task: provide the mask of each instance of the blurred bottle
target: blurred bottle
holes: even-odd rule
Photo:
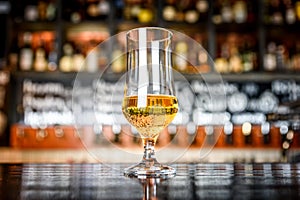
[[[76,45],[73,57],[73,66],[72,71],[78,72],[81,71],[85,70],[85,57],[82,53],[78,45],[77,47]]]
[[[229,1],[228,0],[224,0],[226,1],[223,1],[221,9],[221,14],[222,22],[225,23],[231,23],[233,20],[234,15],[232,7]]]
[[[86,1],[86,18],[90,20],[97,20],[106,19],[110,11],[110,5],[108,1],[106,0],[90,0]]]
[[[72,71],[73,65],[73,58],[72,58],[74,50],[71,44],[70,43],[66,43],[65,45],[64,43],[63,50],[63,55],[59,62],[59,67],[60,71],[64,72],[68,72]]]
[[[252,71],[257,69],[257,63],[256,38],[248,34],[240,34],[232,33],[228,34],[226,38],[218,44],[218,52],[215,61],[215,68],[217,72],[224,73],[236,73],[247,72]]]
[[[177,1],[171,0],[167,0],[163,6],[163,18],[165,21],[176,22],[196,23],[200,21],[199,20],[203,21],[207,20],[208,14],[209,4],[207,0],[197,0],[187,1],[183,0]]]
[[[165,0],[165,5],[164,5],[162,13],[163,13],[163,18],[165,21],[176,22],[183,22],[185,16],[183,10],[185,6],[182,0],[178,1],[171,0],[167,0],[166,2]],[[188,3],[188,1],[185,1],[185,3]]]
[[[230,122],[226,122],[224,125],[223,131],[225,135],[225,144],[223,145],[232,145],[233,143],[233,136],[232,138],[233,132],[233,124]]]
[[[185,12],[185,21],[188,23],[192,23],[190,24],[198,22],[199,18],[199,13],[196,11],[198,10],[192,9],[188,10]]]
[[[290,1],[286,1],[285,6],[285,20],[287,24],[294,24],[296,21],[296,10],[292,4],[292,2]]]
[[[263,144],[265,145],[269,145],[270,143],[270,136],[271,126],[269,122],[265,122],[261,124],[261,133],[263,136]]]
[[[47,4],[46,17],[48,21],[52,21],[55,20],[56,16],[56,6],[54,1],[49,1],[48,6]]]
[[[229,71],[229,67],[228,60],[230,55],[229,52],[229,47],[227,43],[224,43],[220,44],[220,47],[218,51],[217,58],[215,60],[215,70],[220,73],[228,73]]]
[[[267,52],[264,56],[264,70],[269,71],[275,71],[276,69],[276,46],[275,42],[270,42],[267,47]]]
[[[71,3],[67,1],[62,1],[62,5],[63,9],[62,16],[64,20],[70,21],[74,23],[78,23],[85,19],[85,9],[84,11],[85,5],[85,0],[76,0]]]
[[[115,49],[112,54],[112,62],[111,66],[112,72],[116,73],[120,73],[125,71],[126,67],[125,58],[125,56],[121,50],[117,49]]]
[[[48,64],[45,53],[45,48],[44,50],[43,46],[38,47],[35,53],[34,68],[35,71],[43,72],[41,71],[46,71],[47,69],[47,64]]]
[[[196,4],[195,6],[197,10],[198,10],[201,15],[203,15],[207,14],[207,13],[209,9],[209,4],[207,0],[198,0],[197,2],[196,0]]]
[[[277,42],[277,45],[274,41],[270,41],[267,47],[267,52],[264,57],[264,69],[267,71],[276,71],[274,70],[281,71],[290,71],[294,70],[295,64],[293,59],[297,57],[298,56],[294,57],[295,53],[296,55],[297,50],[295,50],[297,45],[297,41],[294,46],[292,45],[286,46],[288,45],[281,42]]]
[[[90,48],[87,53],[86,58],[86,71],[89,72],[97,72],[95,71],[99,70],[99,64],[98,60],[99,54],[99,50],[97,46],[97,41],[92,40],[90,43]]]
[[[204,38],[202,34],[198,33],[192,35],[193,38],[196,42],[191,43],[189,46],[188,61],[189,61],[188,72],[191,73],[195,73],[206,72],[210,71],[210,67],[208,64],[208,62],[209,56],[206,50],[203,46],[207,46],[204,44]]]
[[[174,63],[174,67],[178,70],[182,72],[185,72],[187,69],[188,64],[187,60],[188,50],[188,44],[184,41],[179,41],[178,43],[177,41],[175,48]]]
[[[277,46],[276,55],[276,60],[277,66],[277,70],[282,71],[288,71],[290,70],[289,59],[289,53],[285,45],[284,44],[280,44]]]
[[[237,23],[243,23],[247,22],[248,18],[248,15],[247,6],[246,2],[242,0],[240,0],[236,1],[233,5],[233,11],[234,21]]]
[[[239,73],[243,72],[243,66],[241,56],[239,51],[237,47],[232,47],[230,51],[229,66],[230,73],[231,72],[235,73]]]
[[[154,18],[153,11],[152,9],[146,6],[147,7],[142,7],[139,12],[138,15],[138,21],[141,23],[148,23],[152,22]]]
[[[24,17],[25,21],[29,21],[33,22],[40,21],[52,21],[55,19],[56,15],[56,6],[54,0],[39,0],[39,1],[28,3],[24,8]]]
[[[175,6],[171,4],[164,6],[162,13],[163,13],[163,19],[166,21],[175,21],[176,19],[176,11],[177,13]]]
[[[136,21],[140,23],[150,23],[154,21],[155,19],[155,13],[154,4],[153,0],[145,0],[147,1],[139,0],[126,0],[124,1],[123,12],[123,16],[125,20],[129,20]],[[122,4],[118,3],[119,6]]]
[[[252,124],[248,122],[246,122],[242,124],[242,133],[244,136],[244,144],[247,145],[251,145],[252,143]]]
[[[213,3],[213,11],[212,22],[215,24],[220,24],[222,23],[221,8],[221,1],[217,1]]]
[[[265,1],[266,12],[265,15],[265,22],[268,24],[273,24],[278,25],[283,24],[284,20],[283,10],[284,8],[282,4],[281,6],[281,1],[279,0],[267,0],[269,1]]]
[[[297,1],[295,4],[295,8],[296,12],[297,20],[300,21],[300,1]]]
[[[256,48],[256,43],[254,39],[253,38],[245,37],[244,42],[241,47],[241,54],[243,65],[243,71],[246,72],[256,70],[258,67]]]
[[[136,2],[132,0],[128,0],[124,1],[124,3],[123,16],[125,20],[137,20],[137,17],[140,11],[141,7],[141,3],[140,1],[136,1]]]
[[[48,67],[47,67],[49,71],[56,71],[58,66],[57,63],[58,59],[57,52],[57,42],[55,41],[51,41],[50,44],[48,58]]]
[[[23,35],[23,41],[24,45],[20,51],[20,69],[23,71],[27,71],[32,69],[33,59],[33,52],[31,42],[32,44],[32,33],[28,32],[25,32]]]
[[[296,71],[300,71],[300,41],[297,41],[295,47],[295,51],[293,52],[291,64],[292,65],[292,69]]]
[[[47,18],[47,3],[44,1],[38,1],[37,7],[38,11],[38,19],[41,21],[45,21]]]
[[[13,42],[12,48],[10,50],[10,54],[9,52],[7,63],[8,61],[8,66],[11,71],[15,71],[18,67],[19,62],[20,48],[18,45],[18,42]]]
[[[38,9],[37,5],[31,4],[29,4],[25,6],[24,11],[24,17],[25,21],[29,21],[33,22],[38,21],[39,16]]]

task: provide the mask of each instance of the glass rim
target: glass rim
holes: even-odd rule
[[[139,28],[135,28],[130,30],[126,32],[126,38],[132,41],[137,42],[138,40],[139,39],[134,39],[134,38],[130,36],[130,33],[137,31],[141,29],[152,30],[157,30],[162,31],[167,33],[167,36],[161,39],[157,39],[149,41],[147,39],[147,42],[157,41],[161,42],[169,40],[173,37],[173,32],[168,29],[160,27],[137,27]]]

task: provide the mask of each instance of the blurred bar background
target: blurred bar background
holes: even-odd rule
[[[158,26],[178,31],[187,35],[204,48],[199,50],[191,40],[174,38],[173,68],[179,73],[175,75],[177,95],[182,108],[177,119],[161,133],[157,143],[159,161],[171,162],[299,162],[300,134],[300,44],[300,0],[256,0],[252,1],[238,0],[161,0],[76,0],[72,1],[46,0],[12,0],[0,2],[0,19],[2,27],[0,37],[0,162],[135,162],[140,156],[142,145],[137,131],[128,124],[122,115],[121,106],[123,95],[123,78],[126,68],[125,42],[120,33],[137,27],[150,26]],[[217,95],[221,87],[225,93],[225,101]],[[107,41],[114,35],[112,44]],[[210,58],[214,61],[214,65],[210,65]],[[187,59],[180,59],[179,55]],[[215,119],[213,123],[208,119]]]

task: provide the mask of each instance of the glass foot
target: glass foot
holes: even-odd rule
[[[146,163],[142,162],[138,164],[125,169],[124,171],[124,175],[128,177],[145,178],[160,178],[165,179],[174,177],[176,174],[176,170],[173,168],[169,166],[163,165],[159,163],[155,163],[151,165],[147,165]]]

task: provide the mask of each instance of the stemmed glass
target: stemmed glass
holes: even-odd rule
[[[144,147],[144,153],[141,162],[124,170],[124,175],[130,177],[155,177],[166,178],[173,177],[177,171],[174,168],[160,164],[155,157],[155,151],[154,147],[160,132],[173,120],[178,110],[178,102],[175,93],[173,79],[171,57],[171,46],[172,32],[166,29],[155,27],[144,27],[131,30],[126,33],[127,44],[127,67],[126,80],[124,90],[124,97],[122,107],[122,111],[125,117],[138,131],[142,139]]]

